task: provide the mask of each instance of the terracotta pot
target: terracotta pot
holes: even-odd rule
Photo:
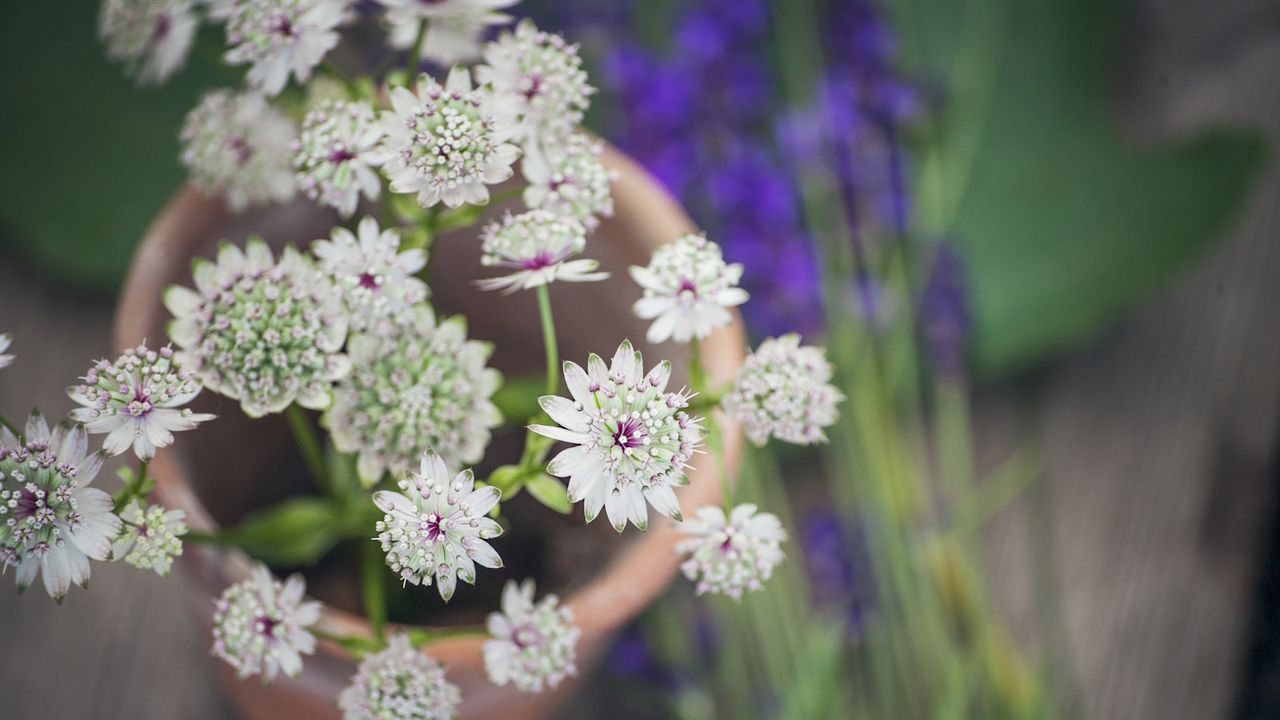
[[[645,263],[653,248],[695,228],[678,204],[638,165],[610,147],[604,161],[619,174],[614,189],[616,212],[589,240],[588,250],[614,277],[606,283],[554,285],[552,294],[563,357],[583,362],[589,350],[608,357],[622,337],[644,338],[644,327],[628,310],[640,292],[626,279],[626,265]],[[303,203],[233,217],[220,201],[188,188],[180,192],[153,223],[133,259],[116,319],[115,342],[122,349],[148,338],[159,344],[168,318],[160,300],[163,289],[174,282],[190,285],[190,259],[199,256],[211,257],[220,238],[240,244],[249,233],[259,233],[278,247],[287,241],[301,247],[326,234],[337,218]],[[246,511],[298,491],[270,477],[271,460],[291,451],[287,431],[277,417],[249,425],[234,404],[205,392],[200,399],[221,416],[159,454],[151,467],[159,502],[185,511],[192,527],[209,532]],[[613,634],[657,597],[677,576],[676,533],[670,522],[652,513],[656,520],[646,534],[629,527],[623,537],[627,544],[600,561],[598,570],[560,589],[583,632],[579,648],[581,671],[588,671]],[[504,297],[476,292],[471,281],[482,274],[477,241],[458,233],[437,238],[431,283],[435,305],[467,316],[471,336],[495,341],[494,364],[508,357],[516,368],[541,373],[542,351],[535,304],[527,292]],[[263,686],[255,679],[238,682],[224,663],[214,663],[232,700],[248,718],[337,717],[335,698],[354,672],[354,663],[336,646],[321,641],[317,655],[307,658],[302,676]],[[424,650],[445,664],[449,679],[463,690],[463,718],[542,718],[550,715],[571,689],[568,683],[557,692],[528,697],[488,683],[483,668],[480,637],[457,637],[429,643]],[[247,577],[250,560],[239,551],[189,546],[183,559],[197,614],[207,626],[211,621],[212,599],[229,585]],[[703,362],[714,384],[728,382],[744,357],[745,337],[739,321],[702,342]],[[678,492],[685,513],[719,500],[718,471],[709,455],[703,455],[687,486]],[[369,634],[369,625],[359,616],[328,604],[320,627],[332,633]],[[740,435],[731,423],[725,423],[726,454],[731,478],[741,451]],[[585,546],[614,532],[603,518],[582,531]],[[682,349],[667,345],[645,351],[648,365],[665,356],[680,364]],[[354,595],[355,577],[338,585],[338,592]],[[497,582],[481,571],[476,585]],[[580,524],[581,507],[573,511]]]

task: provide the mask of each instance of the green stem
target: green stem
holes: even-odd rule
[[[559,361],[557,339],[547,285],[541,285],[536,288],[546,355],[546,394],[553,395],[557,393],[559,385]]]
[[[146,476],[148,465],[148,461],[140,459],[138,469],[131,481],[115,496],[115,512],[119,514],[133,499],[146,493]]]
[[[429,22],[427,19],[423,19],[420,24],[413,44],[408,55],[409,60],[406,69],[409,74],[408,82],[412,82],[417,73],[422,61],[422,52]]]
[[[309,420],[301,407],[295,404],[286,407],[285,414],[298,447],[311,474],[322,490],[332,496],[335,489],[329,477],[323,457],[321,444]]]
[[[379,642],[384,639],[387,620],[387,606],[382,574],[385,562],[378,545],[371,541],[363,543],[361,562],[361,585],[364,610]]]
[[[326,59],[322,61],[321,66],[326,73],[343,84],[349,98],[354,98],[358,96],[358,90],[351,78],[338,68],[330,61]]]

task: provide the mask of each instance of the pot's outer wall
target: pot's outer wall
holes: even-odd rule
[[[625,275],[628,264],[644,264],[653,248],[695,229],[682,209],[641,167],[609,146],[603,160],[619,174],[613,190],[616,212],[589,238],[586,253],[614,275],[606,283],[556,283],[552,294],[562,357],[582,362],[591,350],[608,358],[621,340],[629,336],[644,351],[649,364],[668,357],[679,368],[687,358],[686,348],[670,344],[650,349],[642,342],[646,325],[630,315],[630,306],[641,294]],[[336,217],[303,203],[232,217],[220,201],[189,188],[180,192],[155,221],[135,254],[116,317],[115,340],[119,349],[166,337],[164,328],[169,318],[160,301],[168,284],[190,284],[190,258],[212,257],[222,237],[240,244],[249,233],[260,233],[277,248],[286,240],[300,246],[327,234]],[[232,402],[204,392],[201,401],[224,416],[158,456],[152,466],[160,503],[186,511],[191,527],[206,531],[217,528],[215,517],[231,517],[296,492],[298,488],[276,482],[251,494],[207,492],[222,477],[263,477],[271,458],[288,449],[289,434],[278,416],[254,423],[251,433],[233,417],[239,414]],[[471,337],[496,341],[493,363],[506,372],[541,372],[543,352],[535,303],[526,292],[507,296],[480,292],[470,283],[487,272],[479,264],[479,242],[458,232],[437,238],[430,283],[440,316],[465,310]],[[676,576],[679,561],[672,549],[678,537],[671,522],[655,514],[648,533],[627,529],[634,538],[595,578],[566,594],[581,631],[579,666],[589,672],[615,631],[647,606]],[[318,655],[306,659],[302,676],[263,686],[255,679],[238,681],[228,665],[212,660],[225,688],[247,718],[337,718],[336,697],[355,669],[337,646],[321,641]],[[489,684],[483,669],[480,638],[450,638],[429,644],[424,650],[445,664],[449,679],[463,690],[462,718],[469,720],[534,720],[549,717],[572,689],[568,682],[557,691],[530,696]],[[189,546],[182,559],[194,595],[193,606],[206,628],[211,622],[213,600],[226,586],[247,577],[250,561],[241,552]],[[714,386],[730,381],[745,355],[746,337],[737,315],[733,324],[702,342],[703,363]],[[710,455],[700,455],[689,486],[678,491],[684,513],[719,501],[718,471]],[[332,633],[369,634],[367,622],[355,615],[328,606],[319,626]],[[736,426],[722,417],[729,477],[735,477],[743,442]],[[602,518],[584,533],[608,527]]]

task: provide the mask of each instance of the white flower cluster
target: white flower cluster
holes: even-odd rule
[[[155,505],[144,507],[140,501],[134,500],[119,514],[124,523],[122,533],[112,546],[113,559],[120,559],[137,568],[151,570],[162,576],[167,576],[171,569],[173,558],[181,555],[183,547],[181,538],[189,531],[184,521],[185,513],[180,510],[169,510]]]
[[[777,517],[768,513],[759,513],[754,504],[742,504],[733,508],[726,518],[726,510],[716,506],[706,506],[699,508],[694,518],[681,524],[681,530],[690,536],[676,545],[675,552],[689,556],[680,566],[686,577],[696,582],[696,593],[719,593],[737,599],[746,591],[758,591],[771,576],[774,568],[785,558],[779,546],[787,537]]]
[[[519,0],[377,0],[388,9],[385,17],[389,32],[388,41],[393,48],[411,49],[423,22],[427,23],[426,33],[418,50],[422,58],[445,66],[478,59],[482,50],[481,36],[488,27],[509,23],[511,17],[497,11],[515,4]]]
[[[572,399],[546,395],[539,400],[543,409],[560,427],[533,425],[529,429],[548,437],[575,445],[557,455],[547,467],[549,474],[569,479],[568,496],[572,502],[583,501],[587,523],[593,521],[603,506],[614,529],[621,532],[629,521],[642,530],[648,529],[647,503],[664,516],[680,519],[680,509],[673,488],[686,484],[685,469],[701,440],[700,419],[685,412],[690,396],[687,392],[666,392],[672,366],[665,360],[645,374],[642,356],[628,341],[622,342],[607,369],[602,358],[592,353],[586,370],[572,361],[564,363],[564,376]]]
[[[728,414],[742,422],[747,437],[757,445],[764,445],[771,436],[790,443],[805,445],[826,441],[824,428],[834,423],[839,415],[836,406],[844,397],[831,383],[832,368],[821,348],[801,346],[799,335],[789,334],[778,338],[768,338],[747,359],[738,373],[730,392],[723,400],[723,407]]]
[[[339,696],[338,705],[346,720],[454,720],[461,697],[459,689],[447,680],[444,670],[439,662],[415,649],[406,634],[391,636],[384,649],[363,658],[350,684]]]
[[[370,216],[360,220],[356,233],[342,227],[334,227],[330,239],[314,241],[311,251],[317,259],[320,270],[334,283],[346,310],[349,330],[354,333],[377,327],[401,316],[412,307],[424,302],[430,293],[427,284],[415,276],[427,263],[427,253],[420,249],[401,250],[400,234],[394,229],[380,230],[377,221]]]
[[[222,193],[232,209],[238,211],[255,204],[286,201],[293,196],[296,187],[291,165],[290,147],[295,134],[293,123],[281,112],[272,107],[260,94],[218,90],[206,94],[186,118],[181,137],[183,144],[182,161],[190,171],[195,184],[206,191]]]
[[[99,35],[105,40],[107,56],[112,60],[124,63],[129,73],[136,76],[139,83],[146,85],[163,83],[185,64],[199,24],[195,0],[104,0],[100,10],[98,24]]]
[[[589,84],[577,47],[560,36],[538,30],[531,20],[525,19],[518,23],[514,33],[506,32],[484,49],[484,65],[477,66],[477,77],[480,82],[491,86],[501,114],[513,120],[512,138],[538,148],[547,148],[577,127],[589,105],[594,89]]]
[[[307,113],[303,121],[301,134],[294,144],[295,151],[294,164],[300,189],[313,201],[335,208],[344,217],[350,217],[354,212],[361,196],[374,200],[380,196],[381,180],[375,169],[379,163],[377,149],[383,133],[372,108],[364,102],[328,101]]]
[[[270,682],[280,673],[290,677],[298,675],[302,668],[301,654],[314,654],[316,638],[307,630],[320,619],[321,607],[318,602],[304,601],[305,582],[300,575],[293,575],[283,584],[274,578],[266,567],[259,564],[254,569],[251,578],[227,588],[215,603],[212,653],[235,668],[240,679],[260,673],[264,682]]]
[[[238,0],[230,7],[226,28],[226,38],[229,48],[224,58],[231,65],[250,64],[246,79],[250,86],[269,95],[280,94],[291,74],[301,83],[306,82],[312,71],[338,42],[339,36],[334,28],[350,19],[349,0]]]
[[[501,611],[488,615],[487,626],[491,638],[484,643],[483,650],[486,671],[491,681],[498,685],[512,684],[522,692],[537,693],[546,688],[555,688],[567,677],[576,674],[576,644],[581,633],[573,623],[572,610],[560,604],[556,595],[547,595],[535,604],[535,582],[530,579],[518,584],[512,580],[505,585],[501,600]]]
[[[702,235],[687,235],[655,250],[648,267],[630,267],[631,277],[644,289],[644,296],[634,306],[634,313],[641,318],[654,320],[647,334],[647,339],[655,344],[670,339],[683,343],[707,337],[714,329],[728,325],[733,318],[727,309],[745,303],[749,295],[738,286],[743,269],[741,264],[725,264],[719,247]]]
[[[532,153],[525,156],[522,165],[523,175],[529,184],[523,192],[523,201],[531,208],[539,208],[580,221],[588,231],[598,228],[600,217],[611,217],[615,211],[610,189],[617,175],[602,163],[603,143],[575,131],[549,155],[545,153]]]
[[[607,277],[607,273],[596,272],[599,263],[592,259],[569,259],[586,248],[585,228],[575,219],[536,209],[516,215],[507,214],[502,220],[489,224],[482,232],[482,265],[516,270],[509,275],[477,281],[481,289],[513,291],[541,286],[556,280],[575,282],[597,281]]]

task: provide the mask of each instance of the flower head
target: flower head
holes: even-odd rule
[[[599,217],[612,217],[614,210],[610,187],[617,174],[606,168],[601,160],[603,143],[580,133],[572,133],[551,151],[529,154],[522,164],[522,171],[529,184],[523,194],[524,203],[532,208],[540,208],[581,221],[586,229],[593,230],[599,225]]]
[[[135,75],[141,84],[161,84],[184,65],[198,28],[198,18],[195,12],[195,0],[105,0],[101,7],[98,22],[98,33],[106,44],[107,55],[111,60],[125,63],[129,73]]]
[[[758,591],[771,576],[774,568],[785,558],[779,544],[786,539],[786,534],[777,517],[769,513],[758,513],[755,504],[738,504],[727,516],[720,506],[706,506],[699,508],[694,519],[681,523],[681,529],[690,536],[676,545],[676,552],[687,556],[681,567],[686,577],[697,583],[696,592],[724,594],[736,599],[745,591]]]
[[[821,348],[800,345],[800,337],[794,333],[766,340],[744,362],[722,406],[729,415],[742,422],[747,436],[757,445],[762,445],[772,436],[790,443],[806,445],[826,441],[824,428],[834,423],[838,416],[836,406],[844,397],[831,383],[832,368]]]
[[[153,458],[157,449],[173,444],[173,432],[195,429],[198,424],[215,418],[213,414],[195,413],[184,407],[198,395],[202,388],[192,374],[177,362],[170,347],[151,350],[141,345],[127,350],[114,361],[101,360],[85,374],[82,384],[68,388],[68,395],[81,406],[70,413],[71,419],[84,424],[89,433],[107,433],[103,448],[110,454],[119,455],[131,447],[138,458],[147,462]]]
[[[182,162],[190,170],[194,184],[206,191],[223,193],[232,209],[238,211],[254,204],[286,201],[293,196],[295,189],[290,150],[295,127],[284,114],[270,106],[262,96],[254,93],[237,94],[224,89],[205,94],[200,102],[186,117],[181,137],[183,143]]]
[[[11,337],[7,334],[0,334],[0,370],[12,364],[15,356],[11,354],[3,354],[11,346]]]
[[[575,129],[581,121],[595,90],[588,83],[577,46],[568,43],[558,35],[539,31],[531,20],[525,19],[519,22],[514,32],[506,32],[484,49],[485,65],[477,67],[477,78],[481,83],[491,84],[502,113],[514,117],[516,124],[513,137],[518,141],[544,147]]]
[[[321,618],[321,604],[313,601],[304,601],[305,581],[300,574],[291,575],[282,585],[263,564],[254,568],[251,578],[231,586],[215,601],[212,653],[234,667],[241,680],[257,673],[262,675],[264,683],[272,681],[280,672],[289,678],[298,675],[302,668],[301,654],[314,654],[316,638],[307,630]]]
[[[490,639],[483,644],[486,671],[491,681],[498,685],[514,684],[521,692],[536,693],[546,688],[555,688],[567,677],[576,674],[576,644],[581,632],[573,623],[573,611],[559,603],[557,596],[549,594],[534,604],[535,584],[530,578],[519,585],[514,581],[508,581],[502,594],[501,612],[490,613],[487,623]]]
[[[501,558],[487,540],[502,535],[501,525],[485,515],[500,501],[501,491],[491,485],[476,490],[473,472],[467,468],[453,477],[439,455],[429,452],[423,454],[419,472],[409,474],[397,483],[403,492],[379,491],[373,494],[374,502],[386,515],[376,526],[382,550],[387,553],[387,565],[407,583],[431,585],[434,580],[441,598],[447,602],[453,595],[458,578],[474,585],[476,564],[491,568],[502,568]]]
[[[312,70],[340,40],[335,28],[350,18],[349,0],[239,0],[230,10],[226,28],[226,37],[229,48],[224,58],[231,65],[252,64],[245,78],[248,85],[269,95],[278,95],[292,74],[300,83],[306,82]]]
[[[509,214],[485,227],[482,233],[482,264],[516,270],[509,275],[477,281],[480,287],[487,290],[504,289],[510,292],[520,289],[529,289],[558,280],[574,282],[596,281],[608,277],[608,273],[596,272],[598,262],[591,259],[568,259],[585,248],[585,229],[577,220],[536,209],[516,215]]]
[[[479,462],[489,441],[491,428],[499,426],[502,417],[489,398],[501,383],[501,374],[485,365],[492,348],[489,344],[466,339],[465,321],[457,316],[437,324],[433,310],[426,304],[413,307],[399,323],[392,323],[352,337],[347,348],[355,370],[337,386],[333,405],[322,418],[339,450],[358,454],[357,473],[366,485],[376,484],[386,470],[398,475],[414,468],[425,451],[439,452],[446,464]]]
[[[113,512],[113,501],[105,491],[89,487],[102,465],[102,453],[89,453],[87,435],[83,427],[60,424],[51,431],[42,416],[33,410],[20,438],[0,425],[0,571],[16,565],[16,580],[20,593],[42,572],[44,587],[50,596],[61,601],[72,583],[86,588],[90,577],[90,560],[108,560],[112,541],[120,531],[121,521]]]
[[[244,251],[227,243],[220,248],[216,264],[198,259],[192,267],[196,290],[174,285],[165,292],[164,303],[174,316],[168,334],[179,348],[178,361],[192,371],[205,387],[240,402],[244,412],[252,418],[282,411],[295,401],[306,408],[325,409],[332,400],[332,383],[350,372],[350,361],[340,351],[346,337],[347,320],[331,283],[305,257],[292,248],[286,248],[278,264],[262,239],[250,238]]]
[[[648,525],[646,501],[664,516],[680,519],[679,504],[672,487],[686,484],[685,470],[701,439],[700,419],[685,412],[690,396],[687,392],[666,392],[671,364],[665,360],[645,375],[642,356],[627,340],[619,346],[608,369],[599,355],[590,355],[587,370],[572,362],[564,363],[564,376],[573,400],[555,396],[540,397],[540,405],[560,427],[532,425],[533,432],[575,445],[553,458],[547,469],[551,475],[569,478],[568,495],[573,503],[583,499],[586,521],[593,521],[603,506],[614,529],[621,532],[629,521],[644,531]]]
[[[519,155],[519,149],[506,141],[508,129],[494,114],[488,93],[472,89],[470,75],[466,68],[459,66],[450,71],[445,87],[426,75],[420,76],[415,93],[404,87],[394,87],[389,92],[392,109],[381,113],[379,121],[385,134],[381,154],[384,170],[390,179],[392,190],[398,193],[416,193],[418,201],[425,208],[442,202],[450,208],[466,204],[485,204],[489,198],[488,185],[499,183],[513,176],[512,165]]]
[[[332,280],[342,297],[352,332],[364,331],[382,321],[399,317],[411,307],[425,301],[429,294],[428,286],[415,275],[426,265],[427,252],[420,249],[400,250],[400,235],[392,228],[381,230],[373,217],[365,217],[361,221],[355,234],[343,227],[334,227],[329,240],[319,240],[312,244],[312,252],[317,259],[320,270]]]
[[[630,267],[631,277],[644,289],[644,297],[635,303],[634,313],[641,318],[654,320],[647,334],[647,340],[656,343],[672,339],[683,344],[695,338],[706,338],[714,329],[730,324],[733,319],[727,309],[745,303],[749,296],[738,285],[743,269],[740,264],[725,264],[719,247],[702,235],[687,235],[654,251],[650,264],[646,267]]]
[[[311,200],[337,209],[343,217],[351,217],[361,196],[376,200],[380,195],[381,181],[374,169],[378,165],[376,149],[383,132],[370,105],[363,102],[328,101],[308,112],[304,119],[301,133],[294,146],[295,152],[294,163],[299,187]]]
[[[480,59],[482,47],[481,37],[489,27],[509,23],[512,17],[495,11],[515,4],[518,0],[436,0],[429,2],[418,0],[379,0],[387,7],[386,20],[389,32],[388,43],[396,49],[410,49],[418,35],[419,27],[423,20],[429,21],[419,51],[423,59],[447,66]]]
[[[456,716],[461,697],[460,690],[446,679],[445,671],[439,662],[414,648],[407,635],[392,635],[384,649],[363,659],[350,685],[339,694],[338,703],[345,720],[452,720]]]
[[[149,569],[164,577],[169,574],[174,557],[181,556],[183,547],[181,537],[187,533],[188,528],[184,521],[185,513],[180,510],[168,510],[158,505],[144,507],[140,501],[134,500],[119,514],[124,523],[123,531],[112,547],[113,559],[123,559],[129,564],[140,569]]]

